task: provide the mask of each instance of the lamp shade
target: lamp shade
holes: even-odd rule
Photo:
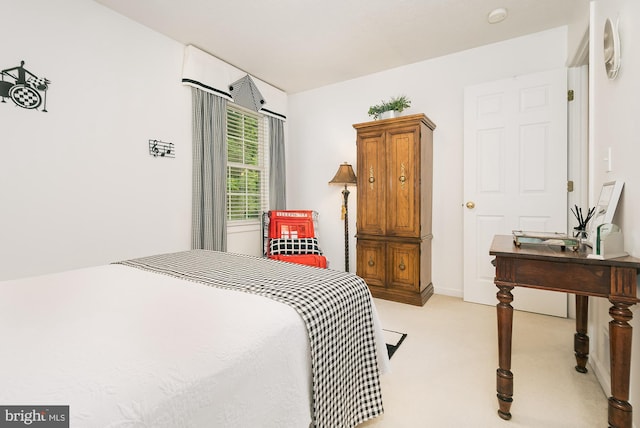
[[[337,172],[333,178],[328,184],[351,185],[356,185],[356,176],[351,165],[345,162],[346,163],[341,164]]]

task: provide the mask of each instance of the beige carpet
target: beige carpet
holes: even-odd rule
[[[587,375],[576,372],[573,348],[574,320],[564,319],[518,311],[514,313],[512,368],[514,375],[514,401],[511,409],[512,421],[504,421],[497,416],[498,407],[495,388],[495,372],[497,368],[497,326],[495,307],[468,303],[458,298],[434,295],[423,308],[377,299],[376,304],[384,328],[407,333],[407,337],[391,360],[392,372],[382,376],[382,389],[385,414],[363,424],[358,428],[420,428],[424,427],[455,428],[523,428],[583,428],[607,426],[607,400],[590,367]]]

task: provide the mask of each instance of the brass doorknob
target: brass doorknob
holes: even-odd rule
[[[475,203],[473,201],[469,201],[466,203],[466,207],[469,209],[471,209],[475,208]]]

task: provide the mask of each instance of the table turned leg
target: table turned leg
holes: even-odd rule
[[[633,304],[622,302],[617,302],[610,298],[613,305],[609,310],[612,320],[609,324],[610,346],[611,396],[608,400],[608,423],[611,428],[632,428],[632,405],[628,402],[629,396],[630,368],[632,339],[632,328],[629,322],[633,316],[629,307]]]
[[[499,290],[497,294],[498,301],[497,308],[498,337],[499,367],[497,370],[497,396],[499,404],[498,414],[503,419],[507,420],[511,419],[510,409],[513,399],[513,374],[511,370],[512,335],[513,313],[513,308],[510,303],[514,300],[511,291],[514,286],[498,286]]]
[[[583,373],[587,373],[586,362],[587,364],[589,349],[589,338],[587,334],[588,314],[588,296],[580,295],[576,295],[576,332],[574,336],[574,348],[577,365],[575,367],[576,371]]]

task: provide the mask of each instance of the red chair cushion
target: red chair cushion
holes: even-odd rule
[[[269,222],[269,239],[284,238],[311,238],[315,237],[313,221],[313,212],[300,210],[289,210],[285,211],[271,211]]]
[[[269,256],[270,259],[278,260],[293,263],[300,264],[322,268],[327,268],[327,261],[325,256],[310,254],[303,254],[301,255],[279,255]]]

